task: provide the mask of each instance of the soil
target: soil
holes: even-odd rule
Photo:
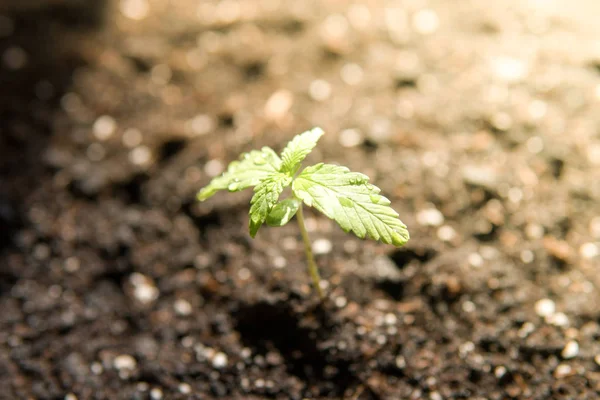
[[[11,1],[0,1],[0,398],[7,399],[590,399],[600,398],[600,112],[600,54],[598,44],[600,7],[596,1],[490,1],[408,0],[399,1],[163,0],[85,1],[81,0]],[[309,161],[338,162],[372,177],[408,226],[413,239],[400,250],[348,235],[326,218],[307,209],[308,224],[329,296],[322,304],[311,289],[297,227],[263,228],[253,241],[247,232],[249,191],[217,195],[204,203],[195,202],[195,193],[241,152],[267,145],[280,150],[293,135],[318,125],[327,132]]]

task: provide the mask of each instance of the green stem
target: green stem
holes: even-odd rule
[[[315,262],[308,233],[305,225],[303,213],[303,206],[304,205],[300,204],[296,216],[303,240],[305,249],[305,252],[308,264],[308,270],[311,277],[313,281],[313,284],[321,300],[325,298],[322,290],[320,284],[320,280],[321,280],[317,264]]]

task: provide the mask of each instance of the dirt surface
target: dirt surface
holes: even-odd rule
[[[99,0],[5,1],[0,1],[0,393],[1,399],[541,399],[600,399],[600,87],[599,6],[596,1],[284,1]],[[198,205],[194,193],[242,152],[268,144],[278,151],[293,135],[317,125],[327,132],[311,159],[338,162],[369,175],[389,198],[412,234],[410,243],[400,250],[346,235],[332,222],[308,209],[308,223],[330,298],[321,305],[311,290],[297,227],[263,228],[253,241],[247,233],[248,192],[220,194]]]

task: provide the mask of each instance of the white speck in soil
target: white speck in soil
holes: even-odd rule
[[[518,336],[521,338],[525,338],[535,330],[535,326],[533,323],[529,322],[525,322],[521,327],[518,332]]]
[[[371,21],[371,13],[369,9],[366,5],[360,4],[354,4],[349,7],[347,13],[348,19],[352,27],[359,30],[364,30],[368,28]]]
[[[560,379],[572,375],[573,371],[572,367],[570,365],[566,364],[563,363],[558,365],[555,370],[554,373],[555,378]]]
[[[412,22],[413,27],[415,31],[423,35],[433,34],[438,30],[440,22],[438,16],[436,12],[430,9],[422,9],[417,12],[413,15]]]
[[[595,243],[587,242],[589,243],[585,243],[580,246],[579,252],[581,256],[582,257],[586,259],[591,259],[596,257],[600,254],[600,250],[596,244]]]
[[[281,269],[286,267],[287,265],[287,260],[282,256],[277,256],[273,258],[272,262],[274,267],[278,269]]]
[[[519,59],[507,56],[501,56],[494,58],[491,62],[491,67],[494,74],[498,79],[507,83],[513,83],[518,82],[525,78],[528,73],[529,68],[526,62]]]
[[[526,236],[530,239],[537,239],[541,238],[544,234],[544,230],[543,226],[535,223],[530,223],[526,225],[525,230]]]
[[[221,369],[227,366],[228,362],[228,358],[226,354],[222,352],[218,352],[213,356],[212,360],[212,364],[214,368]]]
[[[442,225],[437,231],[437,237],[441,240],[447,242],[449,242],[453,240],[456,236],[456,232],[454,228],[448,225]]]
[[[71,393],[68,393],[70,394],[65,395],[64,400],[78,400],[78,398],[75,394]]]
[[[417,212],[416,218],[418,223],[423,226],[439,226],[443,224],[444,220],[444,216],[440,211],[435,208],[427,208]]]
[[[133,293],[135,298],[142,303],[146,304],[155,301],[159,296],[159,291],[151,279],[139,273],[132,273],[129,279],[133,287]]]
[[[95,137],[99,140],[103,141],[109,139],[114,133],[117,127],[117,123],[113,117],[107,115],[103,115],[96,120],[93,125],[93,133]]]
[[[199,114],[194,117],[188,121],[186,127],[191,136],[202,136],[207,134],[211,132],[215,129],[215,123],[214,119],[210,116],[205,114]]]
[[[600,165],[600,144],[590,144],[587,150],[587,156],[590,163],[594,165]]]
[[[174,304],[174,309],[177,314],[181,316],[188,316],[192,314],[193,308],[190,302],[184,299],[177,299]]]
[[[547,316],[545,319],[548,324],[559,327],[565,327],[569,325],[569,319],[567,315],[561,312],[558,312]]]
[[[364,141],[363,137],[361,133],[358,129],[346,129],[340,132],[338,140],[341,146],[346,148],[350,148],[355,147],[359,145]]]
[[[313,100],[321,102],[326,100],[330,97],[332,89],[330,84],[326,80],[318,79],[311,82],[309,88],[309,94]]]
[[[471,301],[466,301],[462,303],[462,309],[464,312],[469,313],[474,312],[476,309],[476,304]]]
[[[276,121],[281,119],[287,115],[292,106],[294,101],[294,97],[291,91],[282,89],[275,92],[271,95],[265,104],[264,111],[266,118],[272,120]]]
[[[238,278],[243,281],[247,281],[251,276],[251,271],[247,268],[240,268],[238,271]]]
[[[158,388],[153,388],[150,392],[150,398],[153,400],[160,400],[162,399],[164,395],[162,389]]]
[[[329,240],[324,238],[320,238],[316,240],[315,240],[312,247],[313,247],[313,252],[317,255],[321,255],[330,253],[332,249],[332,242]]]
[[[342,68],[340,72],[341,78],[343,82],[347,84],[352,86],[357,85],[362,82],[364,75],[363,69],[358,64],[352,63],[346,63]]]
[[[537,154],[541,152],[544,148],[544,143],[543,139],[539,136],[533,136],[526,141],[526,146],[528,151],[533,154]]]
[[[104,370],[104,369],[101,363],[97,362],[95,362],[90,365],[90,371],[95,375],[101,375]]]
[[[134,148],[129,154],[129,159],[132,164],[139,166],[144,166],[150,163],[152,156],[150,149],[146,146],[142,145]]]
[[[512,117],[508,113],[502,112],[497,112],[492,115],[490,122],[492,126],[496,129],[500,131],[507,131],[512,127],[513,123]]]
[[[204,167],[204,171],[210,178],[217,176],[223,172],[224,168],[223,162],[217,159],[212,159],[207,162]]]
[[[335,298],[334,302],[337,308],[344,308],[347,304],[347,298],[343,296],[340,296]]]
[[[546,102],[545,102],[541,100],[534,100],[529,104],[528,111],[529,116],[533,121],[538,120],[542,118],[546,115],[548,107]]]
[[[523,263],[528,264],[534,261],[535,257],[534,253],[530,250],[522,250],[520,254],[520,258]]]
[[[387,325],[393,325],[397,324],[397,317],[395,314],[391,313],[387,313],[384,317],[384,323]]]
[[[507,195],[509,200],[513,203],[518,204],[523,198],[523,190],[517,187],[513,187],[508,190]]]
[[[24,49],[20,47],[16,46],[12,46],[5,50],[2,56],[2,60],[5,66],[9,69],[14,70],[18,70],[26,66],[28,61],[28,56]]]
[[[537,301],[534,306],[536,314],[541,317],[547,317],[555,313],[556,309],[555,303],[551,299],[545,298]]]
[[[191,386],[189,384],[185,383],[181,383],[178,388],[179,392],[183,394],[190,394],[192,390]]]
[[[124,146],[131,149],[141,144],[143,137],[141,131],[135,128],[128,128],[123,134],[122,138],[122,142]]]
[[[570,359],[576,357],[579,353],[579,345],[577,341],[572,340],[568,342],[567,343],[561,352],[561,356],[565,359]]]
[[[472,253],[467,257],[469,265],[475,268],[479,268],[484,264],[484,260],[482,256],[478,253]]]
[[[121,0],[120,5],[120,11],[124,16],[133,20],[141,20],[147,17],[149,13],[150,9],[149,5],[147,0]]]
[[[130,355],[124,354],[118,356],[114,358],[113,364],[114,368],[118,370],[132,370],[136,368],[137,364],[135,358]]]
[[[507,371],[506,367],[502,366],[497,366],[494,370],[494,375],[499,379],[503,377],[507,372]]]

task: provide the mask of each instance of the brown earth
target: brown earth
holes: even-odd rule
[[[22,399],[595,399],[600,389],[600,112],[599,4],[595,1],[339,1],[227,0],[3,1],[0,9],[0,399]],[[267,145],[279,150],[294,134],[318,125],[328,132],[310,159],[341,163],[370,176],[397,208],[413,239],[399,250],[344,234],[334,223],[308,209],[309,225],[323,275],[329,281],[328,298],[322,305],[311,291],[297,226],[262,229],[253,241],[247,233],[248,192],[218,195],[199,205],[194,193],[243,151]]]

